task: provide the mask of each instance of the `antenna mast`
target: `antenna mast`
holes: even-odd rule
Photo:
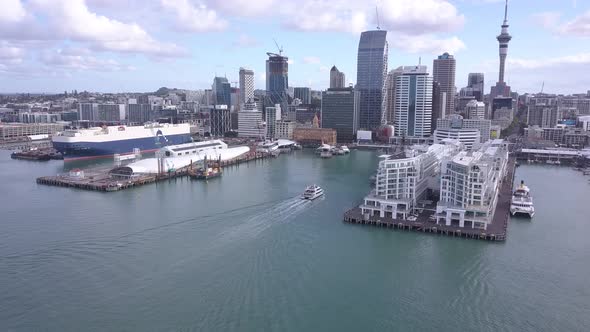
[[[376,5],[376,11],[377,27],[376,26],[377,30],[380,30],[380,24],[379,19],[378,8]]]

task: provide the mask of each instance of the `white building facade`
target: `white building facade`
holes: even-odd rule
[[[433,80],[428,74],[426,66],[407,66],[403,68],[401,73],[396,76],[395,88],[394,125],[396,129],[396,136],[423,137],[428,137],[431,133],[432,105],[432,100]]]
[[[266,107],[266,116],[265,120],[266,124],[266,139],[272,139],[276,138],[276,124],[277,120],[281,120],[281,109],[280,104],[275,104],[275,107]]]
[[[414,212],[418,201],[424,199],[428,188],[436,189],[441,160],[449,158],[461,149],[461,145],[456,142],[447,141],[442,144],[436,144],[429,146],[417,146],[406,152],[406,158],[396,159],[390,159],[390,156],[385,156],[379,163],[376,180],[376,189],[364,198],[364,203],[360,206],[363,216],[378,216],[384,218],[405,219]]]
[[[262,113],[256,110],[245,110],[238,112],[238,137],[251,138],[261,138],[266,134],[266,130],[262,120]]]
[[[486,229],[493,219],[501,183],[505,176],[508,159],[508,149],[504,141],[499,139],[487,142],[478,151],[472,152],[462,151],[450,159],[442,162],[441,167],[440,200],[437,204],[436,211],[436,223],[451,226],[481,229]]]
[[[240,92],[239,104],[241,105],[254,100],[254,71],[244,68],[240,68],[239,75],[239,84]]]

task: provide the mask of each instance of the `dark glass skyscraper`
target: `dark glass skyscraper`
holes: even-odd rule
[[[372,130],[377,128],[386,121],[385,111],[386,107],[384,97],[386,93],[385,83],[387,72],[388,46],[386,38],[387,32],[382,30],[376,30],[362,32],[359,43],[357,63],[357,83],[356,88],[359,92],[360,103],[359,110],[359,128]]]
[[[287,110],[288,102],[288,96],[287,92],[288,88],[288,57],[273,53],[266,53],[269,57],[266,61],[266,87],[267,95],[273,106],[276,104],[281,104],[281,109]]]
[[[337,133],[337,141],[343,143],[349,143],[354,141],[358,125],[359,98],[358,97],[359,92],[351,88],[330,88],[322,93],[321,118],[322,128],[328,128],[335,129]]]
[[[220,105],[228,105],[228,108],[231,104],[231,86],[226,77],[215,77],[212,85],[212,89],[214,97],[215,104]]]

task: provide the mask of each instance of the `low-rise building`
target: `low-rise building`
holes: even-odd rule
[[[20,123],[0,123],[0,140],[7,140],[21,138],[28,136],[37,135],[51,135],[63,130],[64,128],[63,124],[57,123],[32,123],[28,124]]]
[[[335,145],[337,141],[337,135],[336,130],[327,128],[302,128],[298,127],[293,130],[293,140],[305,146],[316,146],[322,144],[322,143],[331,145]]]
[[[287,120],[277,120],[275,126],[276,126],[275,130],[276,138],[283,139],[293,139],[293,130],[295,129],[296,125],[297,124],[293,121]]]
[[[440,198],[436,208],[436,223],[451,226],[484,229],[492,222],[496,208],[500,186],[505,176],[508,159],[508,149],[503,140],[493,140],[486,143],[477,151],[461,151],[452,158],[443,161],[441,167]]]

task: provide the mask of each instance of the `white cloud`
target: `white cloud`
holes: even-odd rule
[[[555,29],[558,22],[559,22],[561,15],[559,12],[551,11],[547,12],[545,12],[535,13],[531,15],[531,19],[534,23],[543,27],[547,29]]]
[[[237,40],[233,42],[233,46],[242,48],[253,47],[257,46],[260,44],[257,39],[247,34],[243,33],[241,34],[240,34]]]
[[[307,56],[303,57],[303,62],[307,64],[320,64],[321,61],[319,57],[313,56]]]
[[[441,0],[384,0],[380,9],[380,18],[381,26],[387,30],[402,32],[406,34],[414,35],[441,32],[447,32],[455,30],[463,26],[464,22],[464,16],[459,14],[456,8],[449,2]]]
[[[2,0],[2,7],[0,11],[0,22],[7,23],[11,23],[18,22],[24,19],[26,15],[26,12],[20,0]]]
[[[5,41],[0,41],[0,64],[7,65],[13,65],[22,63],[25,54],[25,50],[23,48],[17,47]]]
[[[46,65],[55,68],[59,68],[69,70],[83,70],[106,71],[120,71],[133,70],[133,67],[121,64],[117,61],[112,59],[102,59],[89,55],[90,53],[86,49],[72,48],[60,49],[44,51],[40,57],[41,62]]]
[[[444,52],[448,52],[454,54],[466,47],[464,43],[456,36],[448,38],[439,38],[433,35],[412,36],[404,35],[397,35],[389,37],[388,41],[390,46],[404,51],[410,53],[419,53],[440,54]]]
[[[295,60],[293,58],[289,58],[287,61],[288,64],[291,65],[295,64]]]
[[[222,31],[228,26],[228,22],[217,15],[216,11],[208,8],[203,4],[196,6],[187,0],[161,0],[161,3],[164,9],[174,14],[175,18],[175,24],[176,28],[182,31],[193,32]]]
[[[509,66],[514,69],[529,69],[551,68],[555,68],[560,66],[577,65],[590,65],[590,53],[581,53],[572,55],[557,57],[542,59],[534,59],[512,58],[509,57],[507,60]]]
[[[561,31],[566,34],[568,34],[585,37],[590,37],[590,9],[588,11],[568,22],[567,22],[562,26]]]
[[[274,4],[280,6],[280,3],[276,4],[277,1],[273,0],[225,0],[221,1],[217,0],[210,0],[206,2],[209,7],[214,8],[219,11],[225,13],[233,15],[247,17],[251,17],[271,12]]]

